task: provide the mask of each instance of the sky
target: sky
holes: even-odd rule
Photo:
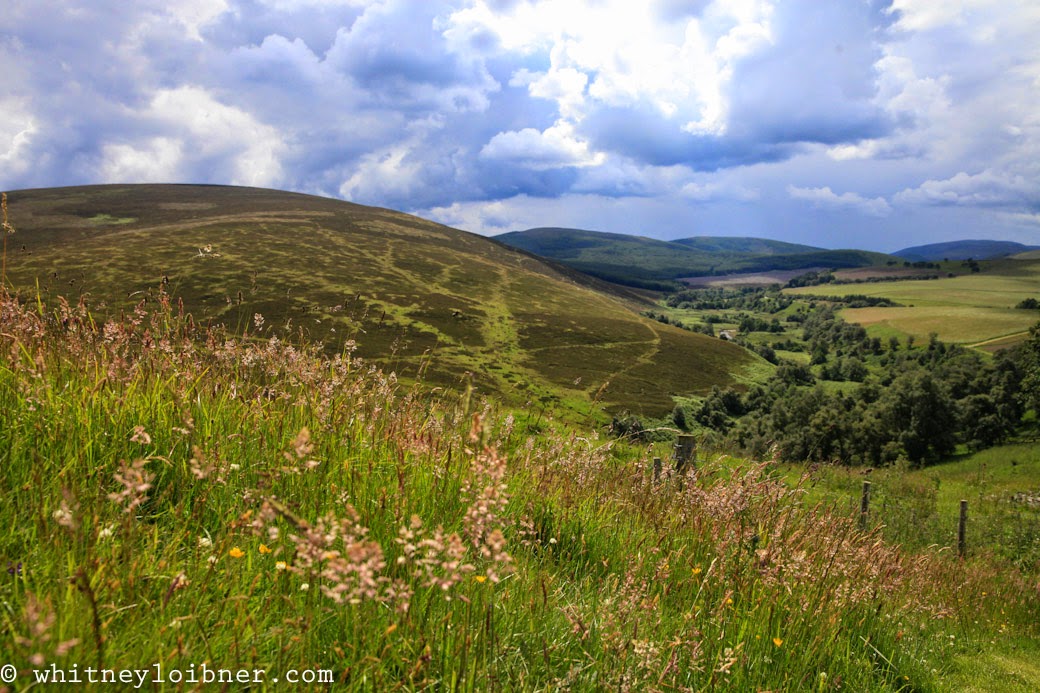
[[[297,191],[397,209],[484,235],[541,226],[563,226],[672,239],[701,235],[757,236],[828,247],[892,251],[913,245],[974,237],[1040,243],[1040,3],[1032,0],[269,0],[6,0],[0,38],[0,190],[85,184],[167,182],[249,185]]]

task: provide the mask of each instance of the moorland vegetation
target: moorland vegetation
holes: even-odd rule
[[[714,384],[736,384],[757,361],[738,347],[644,319],[629,307],[648,305],[645,297],[485,238],[397,212],[300,194],[250,188],[184,185],[115,185],[19,191],[10,195],[11,220],[19,232],[9,249],[8,280],[23,300],[85,297],[98,318],[130,312],[144,298],[150,306],[160,285],[201,323],[223,324],[258,336],[323,343],[333,353],[352,340],[358,354],[411,381],[417,377],[436,386],[460,390],[471,384],[477,392],[533,409],[567,411],[575,422],[601,418],[604,410],[623,409],[655,417],[673,409],[672,393],[707,393]]]

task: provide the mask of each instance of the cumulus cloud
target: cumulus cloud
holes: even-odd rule
[[[0,49],[5,88],[0,113],[0,188],[99,182],[171,180],[277,186],[441,216],[476,229],[516,229],[526,222],[619,230],[618,214],[648,234],[678,238],[695,222],[699,232],[769,234],[781,226],[819,232],[832,226],[834,209],[855,212],[843,226],[869,244],[881,243],[879,217],[891,233],[945,234],[956,214],[1007,236],[1035,231],[1040,167],[1040,115],[1035,107],[1040,80],[1040,6],[1029,0],[966,0],[945,4],[916,0],[823,3],[813,0],[461,0],[100,0],[71,7],[61,0],[39,0],[6,7]]]
[[[734,185],[721,182],[711,182],[703,183],[691,182],[682,186],[678,194],[685,198],[701,202],[707,202],[719,200],[728,200],[751,201],[759,199],[761,194],[756,190],[739,185]]]
[[[337,33],[335,41],[325,56],[325,62],[334,69],[350,77],[376,103],[388,103],[405,110],[436,109],[442,112],[477,111],[485,110],[489,104],[488,96],[500,86],[487,70],[479,53],[463,51],[446,37],[441,16],[451,6],[437,2],[419,3],[400,0],[387,0],[368,6],[362,15],[348,28],[341,28]]]
[[[16,175],[25,171],[32,165],[30,154],[33,137],[36,131],[36,125],[25,101],[17,99],[1,99],[0,104],[0,167],[10,175]]]
[[[232,184],[256,186],[273,186],[281,183],[282,173],[279,157],[284,146],[278,131],[255,120],[250,114],[221,103],[205,90],[194,87],[180,87],[176,89],[158,91],[147,107],[134,114],[134,121],[148,125],[159,134],[127,142],[113,142],[102,145],[99,171],[102,182],[166,182],[182,180],[224,180]]]
[[[856,193],[848,192],[840,194],[834,193],[829,187],[813,188],[802,188],[788,185],[787,191],[791,198],[810,202],[815,206],[826,209],[845,210],[850,210],[871,216],[884,217],[891,213],[891,205],[882,197],[866,198]]]
[[[1034,180],[1029,180],[1023,176],[1003,174],[990,170],[986,170],[972,176],[963,171],[950,178],[943,180],[928,180],[918,187],[901,191],[894,197],[898,203],[935,205],[952,205],[1019,208],[1040,207],[1040,185]]]
[[[513,162],[536,169],[566,166],[579,166],[594,165],[602,161],[602,156],[592,156],[586,143],[575,138],[571,129],[566,123],[560,123],[541,132],[531,127],[516,131],[503,132],[494,136],[480,151],[480,156],[485,159],[502,162]]]

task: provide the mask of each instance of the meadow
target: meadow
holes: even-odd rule
[[[789,480],[801,482],[810,500],[853,516],[861,511],[864,481],[870,483],[867,525],[887,540],[916,551],[957,552],[960,501],[967,500],[966,547],[969,556],[981,557],[1019,568],[1032,575],[1040,575],[1040,445],[1029,439],[970,454],[963,453],[942,464],[920,469],[892,468],[869,470],[824,465],[813,469],[809,483],[803,482],[805,467],[795,465],[785,470]],[[1040,685],[1040,648],[1034,640],[1010,638],[997,647],[983,647],[955,656],[943,685],[949,690],[1022,690]],[[1003,620],[1011,609],[990,615],[998,632],[1006,634],[1010,630]]]
[[[1000,347],[1025,339],[1029,329],[1038,319],[1037,311],[1015,309],[1017,304],[1028,298],[1037,298],[1040,279],[1040,262],[1028,259],[1005,259],[979,263],[981,272],[930,280],[843,284],[828,284],[784,290],[792,296],[840,297],[855,294],[889,299],[902,305],[896,307],[846,308],[840,313],[845,320],[865,326],[872,336],[926,339],[934,332],[942,341],[970,346],[982,346],[999,340]]]
[[[665,452],[506,409],[468,393],[456,395],[402,382],[347,351],[331,356],[318,347],[198,325],[161,292],[153,309],[140,306],[120,320],[96,321],[85,304],[20,302],[4,291],[0,293],[0,403],[5,425],[0,428],[0,523],[1,600],[0,660],[15,666],[11,690],[27,690],[41,672],[62,669],[195,671],[249,669],[256,689],[275,688],[274,679],[312,671],[310,689],[326,689],[329,675],[341,690],[947,690],[951,681],[983,687],[989,680],[971,676],[974,661],[1000,667],[1002,690],[1034,690],[1037,680],[1026,665],[1040,618],[1038,578],[992,554],[959,560],[938,548],[901,547],[878,530],[862,531],[847,513],[810,500],[809,477],[788,481],[774,463],[703,458],[693,473],[654,480],[652,458]]]

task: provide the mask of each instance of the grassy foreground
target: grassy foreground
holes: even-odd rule
[[[122,320],[97,324],[84,306],[21,304],[3,293],[0,302],[0,527],[0,661],[10,690],[27,690],[42,672],[67,669],[163,671],[166,683],[145,682],[150,689],[195,688],[208,671],[246,669],[253,688],[276,687],[295,676],[303,687],[354,690],[944,690],[966,653],[1002,638],[1035,636],[1040,617],[1040,583],[993,559],[956,560],[945,553],[902,550],[838,513],[807,505],[802,489],[784,482],[771,464],[702,463],[694,476],[653,481],[651,451],[572,432],[517,417],[470,398],[434,398],[345,353],[332,359],[309,347],[200,329],[162,297],[155,313],[139,307]]]

